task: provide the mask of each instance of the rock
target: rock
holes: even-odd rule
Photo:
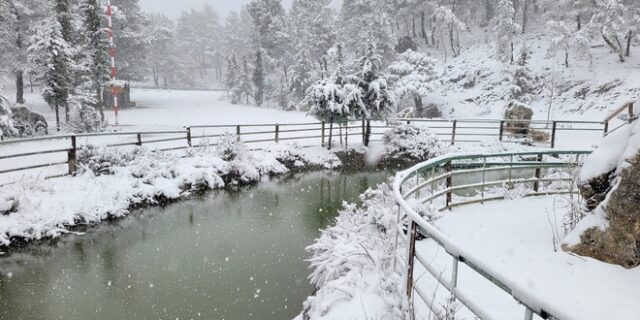
[[[396,52],[401,53],[403,53],[409,50],[415,51],[417,50],[417,46],[415,42],[411,37],[407,36],[404,37],[399,39],[398,43],[395,48]]]
[[[586,200],[586,205],[588,210],[592,211],[598,207],[605,199],[607,195],[612,189],[612,180],[614,177],[614,170],[604,174],[590,180],[583,184],[579,187],[581,196]]]
[[[20,135],[25,135],[29,136],[34,135],[43,135],[48,133],[48,124],[45,118],[41,115],[37,113],[31,111],[25,107],[16,107],[12,108],[11,107],[12,115],[15,127],[20,131]]]
[[[580,255],[588,256],[604,262],[616,264],[629,268],[640,265],[640,153],[631,162],[631,166],[624,169],[619,176],[619,184],[612,194],[604,209],[610,226],[605,230],[594,228],[589,229],[581,235],[581,243],[569,249]]]
[[[516,134],[528,134],[529,130],[530,120],[531,122],[534,113],[532,109],[527,105],[517,101],[513,99],[507,106],[505,110],[504,117],[506,127],[506,131],[507,130]],[[508,120],[518,120],[516,121],[510,121]]]

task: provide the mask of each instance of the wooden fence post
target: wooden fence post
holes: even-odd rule
[[[604,124],[604,136],[607,136],[609,132],[609,121],[605,121]]]
[[[457,128],[457,120],[453,120],[452,135],[451,141],[451,145],[455,145],[456,136]]]
[[[189,147],[192,147],[192,136],[191,127],[187,127],[186,130],[187,128],[187,142]]]
[[[555,148],[555,144],[557,129],[557,121],[553,121],[552,130],[551,143],[551,147],[552,149]]]
[[[634,102],[630,102],[628,105],[629,121],[630,124],[632,122],[634,117],[635,117],[634,110]]]
[[[324,121],[323,120],[321,127],[321,147],[324,147],[325,145],[325,127],[326,125]]]
[[[504,131],[504,129],[505,121],[503,120],[500,121],[499,134],[499,141],[503,141]]]
[[[279,131],[280,126],[277,124],[276,123],[275,130],[275,142],[278,143],[279,143],[279,133],[280,129]]]
[[[142,137],[141,133],[137,133],[137,144],[138,146],[142,146]]]
[[[71,136],[71,141],[72,147],[68,152],[68,164],[69,174],[71,175],[75,175],[77,171],[77,147],[76,136]]]
[[[241,140],[241,126],[239,125],[237,125],[236,128],[237,141],[240,142]]]

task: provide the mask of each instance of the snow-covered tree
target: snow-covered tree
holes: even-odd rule
[[[316,81],[319,79],[317,69],[317,65],[311,59],[308,52],[306,50],[302,50],[297,54],[294,65],[289,68],[289,89],[291,94],[291,98],[294,103],[300,103],[305,98],[307,89]]]
[[[232,90],[232,101],[241,102],[239,101],[245,100],[248,105],[249,99],[254,93],[253,89],[252,70],[251,66],[247,57],[243,57],[241,64],[241,68],[236,85]]]
[[[345,48],[351,52],[356,52],[358,56],[366,53],[368,44],[373,43],[387,56],[393,55],[396,38],[393,26],[392,15],[392,5],[390,1],[382,0],[344,0],[342,6],[340,17],[338,32],[338,37],[341,42],[345,44]]]
[[[221,76],[222,61],[219,61],[222,49],[220,45],[222,37],[218,16],[211,6],[205,5],[201,11],[192,10],[187,12],[183,12],[177,23],[177,34],[176,36],[179,49],[183,56],[186,55],[188,59],[183,58],[188,65],[194,75],[200,76],[198,80],[194,79],[191,81],[194,83],[205,80],[208,75],[209,68],[215,68],[217,78]]]
[[[237,85],[239,76],[241,69],[236,58],[235,54],[227,58],[226,64],[227,68],[225,78],[225,86],[229,94],[233,88]]]
[[[388,84],[386,79],[380,72],[382,65],[381,61],[382,57],[378,54],[374,45],[369,45],[365,55],[359,58],[356,63],[357,72],[347,78],[349,82],[359,87],[361,96],[353,99],[349,99],[349,103],[361,105],[360,109],[351,107],[351,111],[355,118],[365,120],[384,120],[388,115],[392,113],[397,103],[397,98],[395,94]],[[367,121],[364,145],[368,147],[371,133],[370,121]]]
[[[503,61],[507,61],[513,63],[514,57],[514,39],[521,27],[515,22],[515,13],[514,2],[511,0],[497,0],[495,11],[496,15],[494,19],[496,24],[494,29],[496,33],[496,53],[499,59]]]
[[[253,98],[257,106],[262,106],[264,101],[265,89],[265,76],[264,72],[262,54],[261,50],[257,50],[256,55],[253,71],[253,77],[252,77],[254,88]]]
[[[309,88],[305,101],[309,108],[309,114],[320,121],[329,123],[329,132],[328,149],[332,149],[333,123],[343,124],[348,122],[351,115],[349,105],[345,103],[345,93],[343,84],[334,78],[319,80]]]
[[[294,44],[294,49],[298,52],[303,51],[307,51],[312,58],[317,60],[326,54],[327,50],[333,46],[336,40],[335,20],[334,11],[330,8],[331,0],[294,0],[289,16],[291,28],[291,33]]]
[[[528,62],[530,58],[529,48],[525,45],[524,45],[517,61],[515,65],[511,67],[512,86],[511,91],[511,98],[526,103],[534,102],[537,99],[540,88],[540,77],[531,71],[528,66]]]
[[[55,16],[44,21],[42,25],[38,27],[36,34],[32,37],[30,46],[28,50],[28,59],[34,66],[35,78],[43,83],[42,94],[44,99],[55,112],[57,130],[61,130],[60,112],[60,108],[64,108],[68,115],[69,98],[72,90],[72,74],[75,63],[74,59],[75,51],[62,36],[62,27]]]
[[[98,108],[100,116],[100,121],[104,122],[104,104],[102,100],[104,87],[109,80],[110,70],[110,62],[108,54],[109,42],[108,44],[105,28],[104,10],[102,4],[97,0],[81,0],[79,8],[83,19],[81,32],[83,37],[82,51],[84,56],[82,63],[84,63],[85,85],[90,88],[93,93],[93,102],[91,105]]]
[[[116,9],[114,15],[113,23],[114,32],[116,32],[114,39],[117,52],[116,66],[118,70],[118,78],[126,81],[141,80],[147,75],[149,69],[148,60],[148,45],[151,39],[147,29],[148,20],[142,11],[139,5],[139,0],[113,0],[112,3]]]
[[[248,4],[248,9],[253,21],[253,35],[256,46],[264,49],[269,57],[278,60],[284,57],[290,46],[290,38],[285,11],[280,0],[253,0]]]
[[[437,6],[434,10],[433,18],[436,26],[441,27],[435,29],[440,38],[442,43],[445,43],[444,38],[447,37],[453,57],[459,56],[461,50],[459,38],[459,33],[467,30],[467,25],[458,18],[452,9],[446,6]],[[444,47],[446,53],[446,48]]]
[[[388,68],[391,75],[390,79],[393,85],[394,91],[399,98],[410,97],[414,102],[417,115],[423,115],[423,105],[422,100],[432,89],[430,83],[434,78],[435,74],[435,61],[425,54],[411,51],[407,51],[400,56],[398,60],[391,64]]]
[[[27,56],[27,51],[29,39],[33,34],[34,29],[33,27],[42,17],[47,9],[45,1],[37,0],[4,0],[0,2],[0,70],[5,70],[15,75],[16,96],[15,102],[20,103],[25,103],[24,94],[24,77],[29,68]]]
[[[251,53],[252,49],[252,39],[253,33],[252,28],[253,22],[246,6],[243,6],[240,13],[233,11],[228,14],[225,20],[222,37],[223,48],[227,56],[234,54],[241,56],[243,56]]]

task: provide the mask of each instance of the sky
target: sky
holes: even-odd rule
[[[221,16],[226,16],[227,12],[239,10],[242,5],[247,3],[251,0],[141,0],[140,3],[143,10],[149,13],[162,13],[171,18],[177,18],[180,16],[180,12],[192,8],[198,9],[208,2]],[[286,8],[289,8],[293,0],[283,0],[283,3]],[[334,7],[338,8],[342,0],[332,0]]]

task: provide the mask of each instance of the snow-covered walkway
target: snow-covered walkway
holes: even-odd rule
[[[557,197],[544,197],[492,202],[458,208],[446,214],[434,224],[455,243],[465,248],[483,263],[490,265],[518,286],[527,289],[527,293],[564,311],[574,319],[587,320],[628,320],[637,319],[640,312],[640,292],[636,289],[640,279],[640,269],[628,270],[618,266],[609,265],[592,259],[575,256],[560,250],[554,251],[554,234],[562,236],[561,219],[565,212],[565,200]],[[461,268],[458,286],[466,292],[496,319],[512,320],[523,318],[524,308],[516,303],[510,296],[477,274],[471,272],[464,264],[460,264]],[[417,250],[440,270],[445,280],[451,276],[451,258],[430,240],[417,242]],[[425,269],[417,269],[415,275],[418,286],[428,293],[437,296],[439,301],[443,301],[448,294],[444,288],[435,285],[435,280],[425,273]],[[465,318],[472,318],[465,310],[461,310]],[[417,307],[419,311],[426,312],[423,308]]]

